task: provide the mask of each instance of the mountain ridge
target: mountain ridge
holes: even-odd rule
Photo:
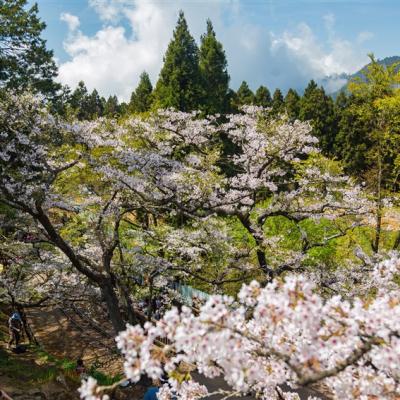
[[[320,81],[321,86],[323,86],[327,93],[335,99],[339,93],[347,90],[347,86],[350,81],[355,78],[362,78],[367,68],[371,63],[368,63],[361,68],[353,74],[349,74],[345,73],[331,75],[324,78]],[[377,62],[382,65],[389,66],[395,63],[400,63],[400,56],[389,56],[382,59],[378,59]],[[332,91],[329,90],[329,85],[332,85],[332,82],[335,82],[339,80],[343,80],[343,85],[339,89]]]

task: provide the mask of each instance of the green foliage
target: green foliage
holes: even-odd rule
[[[284,100],[284,104],[285,110],[289,118],[289,120],[294,120],[299,118],[300,102],[300,97],[296,91],[290,88],[286,95]]]
[[[227,69],[227,62],[224,50],[222,45],[217,39],[211,21],[207,19],[207,30],[205,34],[201,36],[201,43],[199,55],[199,64],[203,94],[203,98],[201,104],[201,108],[205,113],[210,114],[223,113],[227,111],[228,107],[229,75]]]
[[[169,44],[164,59],[164,64],[161,70],[157,84],[154,93],[154,108],[167,108],[171,107],[183,111],[190,111],[199,108],[201,97],[201,82],[199,64],[199,51],[195,41],[189,32],[186,20],[181,10],[176,27],[173,34],[173,38]]]
[[[30,8],[26,10],[27,0],[8,0],[0,2],[0,86],[16,90],[23,91],[28,89],[32,91],[41,93],[48,97],[53,98],[61,86],[52,80],[57,74],[57,68],[53,58],[53,53],[46,49],[46,42],[41,38],[41,34],[46,25],[38,17],[38,8],[36,3]]]
[[[363,118],[356,110],[358,101],[353,95],[346,99],[346,105],[338,104],[339,97],[337,101],[338,131],[334,145],[334,153],[342,159],[348,172],[360,176],[368,169],[367,154],[367,150],[371,145],[371,141],[368,134],[369,130],[369,125],[367,120]],[[343,97],[340,101],[344,101]]]
[[[388,66],[380,64],[371,54],[371,62],[363,71],[363,75],[355,78],[349,83],[348,88],[351,94],[347,101],[342,96],[340,111],[339,132],[336,142],[336,153],[344,160],[347,171],[363,177],[371,188],[376,188],[379,180],[386,188],[395,191],[399,190],[400,159],[399,155],[400,141],[400,91],[399,87],[400,79],[400,74],[397,63]]]
[[[255,94],[254,100],[254,104],[258,106],[266,107],[270,107],[272,103],[272,100],[270,92],[267,87],[261,85],[257,90]]]
[[[88,102],[88,91],[84,82],[80,81],[78,85],[74,91],[71,95],[69,103],[73,110],[77,112],[77,118],[81,120],[87,118],[87,111],[86,113]]]
[[[120,108],[118,100],[118,99],[115,95],[113,96],[109,96],[107,100],[104,105],[104,116],[111,118],[112,118],[116,116],[120,113]]]
[[[313,134],[319,139],[320,147],[325,154],[332,154],[336,133],[336,119],[334,105],[332,98],[326,94],[322,87],[318,87],[315,81],[311,80],[306,89],[303,96],[300,101],[300,105],[299,116],[300,120],[305,121],[310,120],[313,128]]]
[[[94,367],[92,367],[89,371],[89,375],[96,379],[99,384],[101,385],[108,386],[120,381],[124,375],[120,374],[114,375],[112,376],[105,374],[98,370]]]
[[[5,350],[0,349],[0,372],[15,380],[19,385],[23,380],[25,383],[25,387],[37,387],[38,384],[42,384],[48,382],[55,381],[60,374],[64,375],[77,384],[79,383],[79,377],[74,373],[76,366],[76,362],[67,358],[58,358],[47,352],[43,348],[32,346],[28,346],[29,358],[20,355],[16,356],[9,355]],[[89,374],[98,380],[101,385],[110,385],[120,380],[123,376],[119,374],[112,376],[103,373],[98,370],[98,366],[92,364],[89,369]]]
[[[133,93],[132,93],[129,105],[129,110],[133,113],[140,113],[145,112],[150,110],[153,99],[152,93],[153,89],[149,76],[147,72],[143,72],[140,76],[139,84]]]
[[[59,372],[58,367],[52,363],[50,365],[47,361],[43,362],[38,360],[42,359],[41,355],[36,352],[36,347],[29,346],[27,351],[36,353],[36,359],[39,361],[37,364],[20,356],[16,357],[10,356],[7,352],[0,348],[0,372],[7,375],[12,378],[14,378],[19,384],[23,381],[26,387],[38,384],[55,380]]]
[[[284,100],[283,95],[280,89],[276,89],[273,94],[272,101],[272,111],[274,115],[280,114],[283,110]]]
[[[96,89],[94,89],[88,98],[87,110],[88,118],[86,119],[94,119],[103,115],[104,107],[104,105]]]
[[[72,113],[80,120],[93,120],[103,115],[105,106],[104,101],[99,95],[95,88],[90,95],[83,81],[80,81],[77,87],[71,95],[69,101],[69,105],[72,109]]]
[[[245,105],[250,105],[254,103],[254,94],[249,87],[246,81],[243,81],[240,86],[236,93],[236,97],[235,102],[236,100],[236,106],[239,107]]]

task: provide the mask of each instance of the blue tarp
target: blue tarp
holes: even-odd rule
[[[209,294],[194,288],[190,286],[179,283],[174,283],[174,290],[175,290],[180,293],[180,294],[183,298],[185,302],[185,304],[191,307],[193,304],[193,298],[196,297],[201,300],[206,301],[208,300],[210,296]]]

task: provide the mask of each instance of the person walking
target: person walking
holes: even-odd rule
[[[15,348],[17,348],[21,339],[22,332],[23,326],[21,317],[19,313],[18,312],[14,312],[11,316],[8,321],[8,325],[10,337],[10,339],[8,343],[8,347],[9,349],[14,342],[15,344]]]

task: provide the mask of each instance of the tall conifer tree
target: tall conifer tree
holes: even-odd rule
[[[299,118],[300,101],[300,97],[297,92],[293,89],[289,89],[286,95],[284,100],[285,110],[289,118],[289,119],[294,120]]]
[[[96,89],[94,89],[88,98],[88,119],[94,119],[103,115],[104,107],[104,105]]]
[[[249,87],[246,81],[243,81],[240,86],[237,92],[236,91],[237,99],[236,97],[237,105],[240,106],[245,105],[249,105],[254,103],[254,95],[250,88]]]
[[[207,19],[207,33],[201,36],[201,41],[199,63],[203,93],[202,109],[208,114],[222,113],[226,112],[228,107],[229,75],[227,69],[227,62],[224,50],[222,45],[217,39],[211,21]]]
[[[272,110],[274,114],[278,114],[282,112],[284,101],[283,95],[280,89],[276,89],[273,94],[272,101]]]
[[[87,88],[84,82],[80,81],[75,89],[72,93],[70,98],[69,103],[76,116],[80,120],[86,120],[90,119],[90,96],[88,92]]]
[[[104,115],[108,117],[114,117],[118,114],[120,113],[120,109],[118,99],[115,95],[113,96],[109,96],[107,100],[104,105]]]
[[[50,98],[54,98],[61,85],[57,83],[53,80],[57,74],[57,67],[53,59],[53,52],[46,49],[46,42],[40,35],[47,25],[38,18],[38,6],[35,4],[29,8],[25,8],[28,4],[27,0],[0,0],[0,87],[6,87],[17,91],[29,89],[35,92],[39,92]]]
[[[327,95],[322,87],[318,87],[315,81],[311,80],[304,92],[304,94],[300,102],[299,118],[303,121],[310,120],[313,128],[313,133],[319,140],[322,151],[326,154],[332,154],[334,145],[337,128],[337,125],[333,101],[331,97]]]
[[[140,76],[139,84],[135,90],[132,94],[129,106],[130,111],[136,113],[140,112],[144,112],[150,110],[153,99],[152,93],[153,89],[149,76],[147,72],[143,72]]]
[[[169,44],[164,59],[164,64],[160,73],[154,94],[155,99],[154,106],[158,108],[164,108],[173,107],[182,111],[190,111],[199,108],[201,97],[201,84],[199,66],[199,51],[195,41],[189,32],[186,20],[182,11],[179,14],[179,18],[173,34],[173,38]]]
[[[255,105],[265,107],[270,107],[272,101],[270,92],[267,87],[261,85],[257,90],[255,94],[255,98],[254,101]]]

